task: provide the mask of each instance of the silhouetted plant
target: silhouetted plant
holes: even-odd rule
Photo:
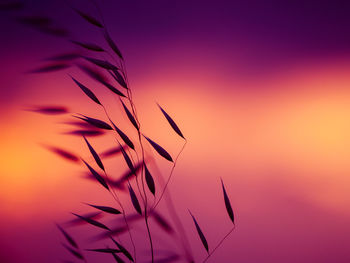
[[[68,123],[76,128],[67,134],[81,137],[85,143],[97,167],[91,163],[66,150],[59,147],[43,145],[48,149],[66,160],[84,165],[88,174],[87,178],[94,180],[110,193],[116,203],[115,207],[96,204],[85,204],[99,212],[83,215],[72,213],[75,218],[70,222],[74,225],[88,224],[103,231],[96,239],[110,239],[110,247],[95,248],[85,250],[97,253],[107,253],[117,262],[131,261],[135,262],[139,261],[131,227],[136,222],[143,220],[146,227],[150,250],[151,262],[169,262],[181,260],[188,262],[195,262],[184,229],[171,202],[168,204],[175,222],[174,227],[156,208],[163,198],[173,174],[179,156],[185,147],[187,142],[186,138],[171,116],[158,104],[159,109],[175,133],[183,139],[184,143],[181,150],[175,158],[159,144],[158,140],[143,134],[135,105],[133,99],[125,64],[124,57],[108,31],[97,5],[92,1],[100,15],[99,19],[76,8],[72,8],[79,16],[91,25],[100,29],[108,49],[97,44],[71,40],[72,34],[66,29],[56,26],[52,19],[45,16],[20,15],[16,18],[19,22],[45,33],[69,40],[72,44],[81,48],[82,52],[71,52],[55,55],[46,60],[51,62],[28,72],[35,73],[45,73],[67,69],[76,65],[89,77],[95,80],[98,84],[95,88],[104,87],[111,91],[111,96],[118,96],[122,108],[131,125],[137,132],[137,142],[113,121],[103,103],[88,86],[76,77],[70,76],[73,82],[92,103],[105,113],[106,118],[103,120],[82,114],[76,113],[72,115],[72,120]],[[176,239],[175,233],[180,236],[184,254],[176,252],[169,253],[163,258],[159,257],[153,246],[152,230],[148,224],[151,216],[161,229]],[[145,143],[149,144],[160,157],[168,161],[172,167],[163,187],[157,185],[147,164],[144,147]],[[202,262],[206,262],[227,237],[235,228],[234,213],[227,193],[224,184],[221,179],[224,202],[228,216],[232,223],[232,227],[229,231],[216,246],[212,247],[207,240],[195,216],[189,211],[194,223],[194,227],[191,231],[197,234],[207,253]],[[114,180],[109,174],[102,160],[115,155],[122,156],[129,170]],[[62,244],[73,257],[80,261],[87,261],[84,251],[65,229],[61,225],[56,225],[67,241]],[[116,146],[99,154],[87,137],[97,137],[103,135],[107,132],[114,133],[116,140],[111,142]],[[70,112],[66,106],[38,106],[27,110],[53,115],[66,114]],[[100,222],[99,218],[107,215],[122,217],[124,224],[113,228]],[[125,207],[118,195],[124,193],[126,187],[135,213],[127,214]],[[18,2],[10,2],[1,6],[2,10],[21,11],[24,5]],[[128,234],[130,240],[131,248],[116,239],[124,233]],[[101,53],[109,55],[111,59],[98,58],[94,56]],[[149,199],[150,193],[153,197],[153,204]],[[113,82],[108,78],[106,74],[111,75]]]

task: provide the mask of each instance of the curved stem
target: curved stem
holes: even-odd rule
[[[154,206],[153,207],[154,210],[158,205],[162,199],[164,195],[170,181],[172,176],[177,163],[177,161],[179,157],[183,151],[187,143],[187,141],[185,138],[185,142],[177,156],[174,163],[169,176],[164,187],[160,196],[158,200]]]
[[[203,263],[205,263],[214,253],[222,244],[226,239],[233,231],[235,228],[235,224],[232,229],[225,235],[215,247],[202,262]]]
[[[148,213],[147,215],[148,206],[147,195],[145,189],[145,185],[143,177],[144,171],[145,159],[145,155],[141,137],[140,124],[137,114],[135,105],[134,104],[132,98],[132,93],[130,89],[131,88],[128,88],[127,91],[128,96],[127,97],[131,107],[132,111],[133,114],[138,126],[137,133],[138,131],[138,138],[141,149],[143,166],[142,164],[141,169],[141,176],[142,186],[144,197],[143,199],[144,203],[145,223],[147,230],[149,240],[151,249],[151,262],[153,263],[154,261],[154,251],[152,238],[150,229],[148,221]],[[124,61],[121,62],[122,68],[122,73],[128,86],[129,87],[129,82],[128,80],[125,63]],[[142,195],[140,189],[139,189],[141,197],[142,197]]]
[[[126,216],[125,210],[118,196],[115,191],[114,187],[109,184],[108,183],[109,182],[113,182],[109,178],[105,170],[104,172],[107,179],[107,184],[108,184],[110,189],[111,189],[110,192],[113,197],[120,206],[122,210],[123,218],[127,228],[129,235],[129,237],[133,247],[133,252],[135,260],[135,262],[137,262],[136,255],[136,249],[135,245],[130,229]],[[105,105],[101,105],[108,119],[110,119],[110,118],[106,109],[104,106]]]

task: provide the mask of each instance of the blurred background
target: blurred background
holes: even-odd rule
[[[200,261],[206,255],[187,210],[191,210],[198,220],[211,249],[231,227],[222,196],[220,177],[224,180],[236,217],[237,228],[208,262],[286,262],[349,263],[350,220],[350,73],[350,1],[261,1],[257,0],[213,1],[132,1],[100,0],[98,4],[110,33],[124,54],[131,86],[144,133],[162,145],[175,157],[184,143],[172,130],[157,107],[156,101],[173,117],[189,141],[180,158],[169,188],[174,204],[187,232],[194,257]],[[72,219],[70,212],[92,212],[82,203],[113,204],[110,199],[99,186],[83,178],[84,167],[66,161],[42,147],[43,143],[60,147],[92,161],[82,138],[65,134],[70,130],[66,122],[72,121],[71,114],[52,116],[30,112],[24,110],[37,105],[65,105],[73,113],[83,113],[89,116],[104,118],[103,111],[92,103],[71,80],[68,73],[87,84],[108,107],[111,114],[124,130],[136,137],[116,97],[86,77],[75,66],[46,74],[27,74],[46,63],[44,59],[59,54],[82,50],[67,39],[104,45],[100,31],[83,20],[71,7],[77,8],[96,17],[101,16],[92,1],[61,1],[27,0],[21,10],[1,10],[0,22],[1,33],[0,146],[0,261],[6,263],[29,262],[58,262],[62,259],[74,259],[59,243],[64,240],[55,225]],[[66,38],[44,34],[18,21],[26,15],[42,15],[52,17],[57,26],[68,29],[71,34]],[[112,135],[89,139],[99,153],[116,145]],[[106,160],[107,170],[116,176],[127,168],[120,155]],[[172,167],[147,147],[149,156],[154,155],[159,171],[166,177]],[[67,229],[77,240],[86,241],[90,227]],[[172,239],[165,235],[162,241],[155,244],[157,249],[173,249]],[[148,249],[147,241],[139,240],[139,247]],[[109,255],[100,255],[104,262],[113,262]],[[95,256],[92,252],[85,252],[92,263]],[[84,248],[97,248],[92,243],[85,243]],[[150,259],[147,253],[142,263]]]

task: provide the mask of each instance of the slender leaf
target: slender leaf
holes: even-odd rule
[[[100,28],[103,28],[103,25],[95,18],[90,15],[83,12],[75,8],[72,9],[88,22],[91,24],[96,26]]]
[[[127,145],[132,149],[134,150],[134,145],[126,134],[117,127],[111,119],[110,118],[110,123],[111,121],[112,125],[121,138],[125,143]]]
[[[130,184],[129,183],[128,189],[129,187],[129,192],[131,199],[133,205],[136,211],[141,215],[142,215],[142,211],[138,200],[136,195]]]
[[[114,239],[113,238],[112,236],[111,238],[112,240],[123,254],[130,260],[133,262],[134,262],[134,260],[132,256],[127,249]]]
[[[126,97],[124,94],[112,85],[107,82],[101,82],[101,84],[102,84],[114,93],[118,95],[118,96],[125,97]]]
[[[92,78],[100,83],[119,96],[123,97],[127,97],[124,94],[108,82],[108,79],[100,72],[90,67],[83,65],[78,65],[80,69],[90,76]]]
[[[90,218],[87,218],[77,214],[73,213],[72,214],[81,219],[85,221],[90,224],[100,228],[105,229],[110,231],[110,229],[108,227],[101,223],[97,221]]]
[[[55,64],[51,64],[43,66],[33,70],[29,71],[29,73],[46,73],[53,72],[65,69],[71,66],[65,63],[53,63]]]
[[[111,48],[119,57],[119,58],[123,60],[123,58],[122,54],[119,49],[115,43],[112,39],[107,31],[106,29],[104,35],[105,39]]]
[[[80,129],[82,130],[74,130],[69,132],[65,132],[64,134],[73,135],[81,137],[82,136],[89,137],[93,137],[100,136],[105,134],[104,132],[100,130],[96,130],[92,129],[88,130]]]
[[[169,222],[162,216],[154,210],[151,215],[152,215],[157,224],[166,232],[170,234],[172,234],[174,231]]]
[[[49,57],[43,60],[52,61],[70,61],[79,58],[81,56],[80,53],[76,52],[68,52],[66,53],[58,54],[51,57]]]
[[[234,215],[232,207],[228,196],[224,186],[223,180],[221,178],[222,187],[224,198],[224,199],[226,210],[233,224],[235,223],[234,220]]]
[[[110,125],[105,122],[98,119],[93,118],[82,115],[83,117],[78,116],[74,116],[74,117],[82,120],[98,128],[103,129],[109,130],[113,130],[113,129]]]
[[[123,146],[117,146],[119,147],[114,147],[105,151],[104,152],[99,155],[104,158],[108,157],[121,153],[121,148],[122,150]]]
[[[63,229],[60,225],[56,224],[57,228],[59,229],[66,239],[70,244],[71,245],[76,248],[78,248],[78,246],[74,239]]]
[[[122,213],[118,210],[112,207],[106,206],[101,206],[97,205],[87,204],[88,205],[104,212],[112,214],[120,214]]]
[[[102,217],[102,213],[100,212],[92,212],[94,213],[89,213],[82,215],[83,218],[96,219],[97,219],[101,217]],[[79,225],[87,223],[86,221],[81,219],[82,218],[75,218],[67,222],[66,223],[66,224],[74,226],[75,225]]]
[[[173,120],[165,111],[158,103],[158,106],[169,123],[170,125],[176,133],[180,136],[185,139],[185,138],[175,122]]]
[[[108,78],[100,71],[95,68],[86,65],[80,64],[78,64],[78,66],[81,70],[92,78],[96,81],[101,83],[109,81],[108,80]]]
[[[149,138],[145,136],[144,136],[152,146],[158,153],[160,155],[166,159],[171,162],[173,162],[173,160],[169,153],[166,150],[156,143]]]
[[[154,263],[169,263],[177,261],[180,259],[180,256],[175,254],[176,255],[171,255],[167,257],[162,258],[154,260]],[[191,262],[189,263],[193,263],[195,262]],[[151,261],[150,263],[152,263]]]
[[[112,76],[123,88],[128,89],[127,83],[126,82],[124,78],[119,72],[117,69],[113,69],[113,73],[110,73]]]
[[[128,118],[129,118],[130,121],[137,130],[139,130],[139,127],[136,121],[136,120],[133,115],[126,106],[123,102],[124,101],[120,100],[126,113]]]
[[[144,165],[145,171],[145,177],[147,185],[152,194],[155,195],[155,185],[154,180],[146,165],[146,164]]]
[[[88,88],[75,79],[76,78],[71,77],[73,80],[87,96],[96,103],[100,105],[102,105],[101,103],[93,92]]]
[[[131,172],[133,172],[135,175],[136,177],[135,169],[133,164],[130,158],[122,146],[121,151],[123,156]],[[120,146],[121,146],[119,142],[118,142]]]
[[[189,210],[189,212],[195,224],[196,229],[203,245],[208,253],[209,253],[209,249],[207,241],[204,235],[195,218]]]
[[[120,250],[108,248],[102,248],[98,249],[85,249],[88,251],[103,253],[119,253],[120,251]]]
[[[70,248],[70,247],[63,243],[62,244],[70,253],[76,257],[81,260],[84,260],[84,258],[82,254],[74,249]]]
[[[116,235],[126,233],[128,231],[128,227],[126,226],[119,226],[115,228],[110,230],[111,231],[106,232],[96,235],[93,239],[97,241],[98,240],[107,239],[105,238],[110,238],[111,235]]]
[[[97,153],[85,137],[83,136],[84,139],[92,155],[95,160],[95,161],[100,168],[104,171],[105,171],[104,165],[103,164],[98,154]]]
[[[107,61],[102,60],[94,58],[88,57],[82,57],[85,59],[95,65],[100,67],[104,69],[110,70],[119,69],[114,65],[112,64]]]
[[[115,187],[121,189],[125,188],[124,187],[124,184],[129,180],[132,175],[136,175],[139,170],[140,170],[143,165],[143,164],[142,160],[141,162],[134,166],[134,171],[132,171],[129,169],[117,180],[110,183]]]
[[[90,171],[91,173],[99,183],[109,191],[109,189],[108,185],[102,176],[98,173],[87,163],[83,160],[82,160],[87,167]]]
[[[57,147],[44,145],[42,146],[44,147],[50,151],[65,159],[69,161],[74,162],[76,163],[80,161],[79,157],[78,157],[74,154],[68,151]]]
[[[37,112],[38,113],[50,115],[58,115],[65,114],[69,112],[67,107],[61,106],[36,106],[36,107],[29,109],[24,109],[27,111]]]
[[[114,253],[112,254],[114,258],[117,263],[125,263],[125,261],[120,258],[116,253]]]
[[[75,44],[81,47],[91,51],[102,52],[104,52],[104,49],[97,45],[92,43],[86,43],[72,40],[71,42],[74,44]]]

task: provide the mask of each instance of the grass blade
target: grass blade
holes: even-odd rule
[[[97,153],[85,137],[83,136],[84,139],[92,155],[95,160],[95,161],[100,168],[104,171],[105,171],[104,165],[103,164],[98,154]]]
[[[104,206],[100,206],[98,205],[86,204],[92,207],[107,213],[114,214],[120,214],[122,213],[118,210],[112,207]]]
[[[119,58],[123,60],[123,57],[121,52],[115,43],[112,39],[106,29],[104,35],[106,41],[113,51],[117,54]]]
[[[144,167],[145,169],[145,175],[146,183],[150,191],[154,196],[155,194],[155,185],[154,180],[145,163]]]
[[[43,114],[52,115],[57,115],[69,113],[68,109],[66,107],[62,106],[36,106],[35,108],[29,109],[25,109],[25,110],[34,112]]]
[[[122,234],[128,231],[128,227],[126,226],[119,226],[115,228],[114,228],[107,232],[105,232],[95,236],[93,239],[97,241],[98,240],[100,240],[110,238],[111,235],[115,235]]]
[[[116,94],[122,97],[126,97],[122,92],[117,89],[112,85],[108,83],[108,79],[100,72],[90,67],[83,65],[78,65],[80,69],[90,76],[90,77],[99,82],[106,87]],[[102,62],[104,62],[103,60]]]
[[[110,231],[110,229],[108,227],[101,223],[97,221],[90,218],[87,218],[77,214],[73,213],[72,214],[81,219],[94,226]]]
[[[42,146],[44,147],[50,151],[65,159],[69,161],[74,162],[76,163],[80,161],[79,157],[78,157],[74,154],[68,151],[57,147],[44,145]]]
[[[78,64],[78,67],[85,73],[96,81],[101,83],[109,81],[108,80],[108,78],[100,71],[92,67],[86,65],[80,64]]]
[[[100,130],[96,130],[92,129],[88,130],[80,129],[82,130],[75,130],[68,132],[64,133],[64,134],[77,136],[81,137],[82,136],[89,137],[93,137],[100,136],[105,134],[104,132]]]
[[[120,147],[114,147],[105,151],[100,154],[101,157],[105,158],[110,157],[117,154],[121,153],[123,146],[118,146]]]
[[[101,83],[114,93],[118,95],[118,96],[125,97],[126,97],[124,94],[112,85],[107,82],[101,82]]]
[[[88,88],[75,79],[76,78],[71,77],[73,80],[87,96],[96,103],[100,105],[102,105],[101,103],[93,92]]]
[[[129,180],[132,175],[136,175],[139,170],[140,170],[143,165],[143,162],[141,161],[135,166],[134,167],[134,171],[131,171],[129,168],[118,180],[111,182],[112,186],[120,189],[124,189],[124,184]]]
[[[61,232],[69,243],[70,245],[78,249],[78,246],[74,239],[63,229],[60,225],[56,224],[57,227]]]
[[[109,130],[113,130],[113,129],[110,125],[105,122],[95,118],[88,117],[84,115],[82,115],[83,117],[76,116],[72,116],[74,117],[82,120],[90,124],[95,127],[102,129]]]
[[[84,260],[84,258],[82,254],[74,249],[73,249],[65,244],[63,242],[62,244],[70,253],[76,257],[81,260]]]
[[[82,56],[77,52],[66,52],[68,53],[63,53],[55,55],[51,57],[49,57],[43,60],[50,61],[70,61],[78,58]]]
[[[166,219],[154,210],[151,215],[152,215],[156,223],[166,232],[170,234],[172,234],[174,231],[170,224]]]
[[[176,133],[180,136],[185,139],[185,138],[182,133],[180,129],[179,129],[177,125],[173,120],[165,111],[158,103],[158,106],[169,123],[170,125]]]
[[[98,173],[87,163],[83,160],[82,160],[87,167],[90,171],[91,173],[98,182],[109,191],[109,188],[106,182],[102,176]]]
[[[81,219],[82,218],[75,218],[65,223],[68,225],[73,226],[84,224],[86,223],[86,221]],[[102,213],[100,212],[92,212],[94,213],[90,213],[83,215],[82,216],[82,217],[87,218],[93,219],[97,219],[101,217],[102,217]]]
[[[90,15],[83,12],[75,8],[72,9],[88,22],[91,24],[100,28],[103,28],[103,25],[95,18]]]
[[[195,218],[189,210],[189,212],[193,220],[198,234],[203,245],[208,253],[209,253],[209,249],[207,241],[204,235]]]
[[[70,65],[63,63],[53,63],[55,64],[51,64],[43,66],[33,70],[29,71],[29,73],[46,73],[53,72],[66,69],[66,68],[70,67]]]
[[[116,245],[120,251],[121,252],[130,260],[133,262],[134,262],[134,260],[132,256],[126,248],[119,243],[114,239],[111,237],[112,240]]]
[[[224,199],[226,210],[233,224],[235,224],[234,219],[234,215],[232,207],[228,196],[224,186],[223,180],[221,179],[222,188],[224,197]]]
[[[139,129],[139,127],[133,115],[132,114],[123,102],[124,101],[120,100],[124,109],[126,113],[128,118],[133,125],[138,131]]]
[[[112,64],[107,61],[101,60],[95,58],[87,57],[82,57],[85,59],[95,65],[104,69],[110,70],[119,69],[114,65]]]
[[[134,166],[130,158],[126,152],[123,147],[121,147],[121,151],[124,158],[131,172],[136,175]],[[119,145],[121,146],[120,143]]]
[[[128,87],[124,78],[119,72],[117,69],[114,69],[112,74],[110,71],[110,73],[112,76],[123,88],[128,89]]]
[[[85,250],[95,252],[102,253],[119,253],[120,251],[120,250],[108,248],[102,248],[100,249],[87,249]]]
[[[121,138],[125,143],[127,145],[132,149],[135,150],[134,145],[126,134],[117,127],[112,120],[109,121],[113,124],[112,125]]]
[[[173,162],[173,160],[169,153],[166,150],[156,143],[149,138],[143,135],[151,145],[158,153],[160,155],[166,159],[171,162]]]
[[[125,261],[120,258],[116,253],[114,253],[112,254],[114,258],[117,263],[125,263]]]
[[[142,215],[142,211],[138,200],[136,195],[130,184],[128,185],[129,191],[129,192],[131,199],[133,205],[136,211],[141,215]]]
[[[100,52],[104,52],[104,49],[97,45],[92,43],[88,43],[76,41],[72,40],[71,42],[74,44],[79,46],[83,48],[91,51]]]

